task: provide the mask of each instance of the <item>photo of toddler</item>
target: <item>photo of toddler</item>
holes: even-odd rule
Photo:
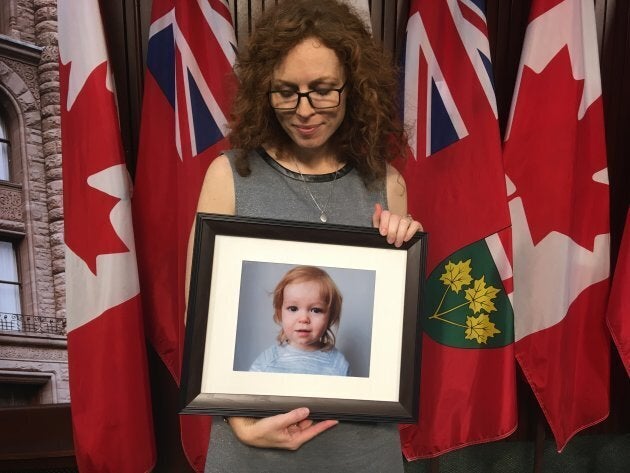
[[[315,266],[297,266],[287,272],[278,283],[273,292],[273,320],[280,328],[276,343],[260,353],[251,365],[250,371],[282,373],[290,373],[344,376],[350,376],[350,366],[342,352],[335,348],[335,334],[332,328],[338,329],[341,317],[342,295],[334,282],[327,272]]]

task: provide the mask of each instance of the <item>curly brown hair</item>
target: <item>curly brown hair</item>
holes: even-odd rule
[[[229,138],[232,146],[241,150],[236,161],[236,169],[242,177],[250,174],[247,158],[248,153],[264,144],[274,147],[282,152],[292,141],[282,129],[268,100],[267,93],[271,87],[273,72],[289,51],[307,38],[314,38],[335,52],[344,68],[347,80],[345,89],[348,104],[343,122],[331,138],[331,142],[340,159],[353,165],[367,185],[384,178],[387,163],[405,155],[406,137],[399,115],[397,91],[399,87],[397,71],[390,56],[374,41],[363,22],[347,4],[334,0],[286,0],[266,10],[257,22],[246,46],[239,52],[235,69],[240,84],[234,102],[230,124]]]

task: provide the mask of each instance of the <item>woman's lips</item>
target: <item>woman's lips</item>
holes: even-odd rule
[[[312,125],[308,126],[302,125],[294,125],[296,130],[298,131],[298,133],[304,136],[310,136],[316,133],[320,126],[321,125]]]

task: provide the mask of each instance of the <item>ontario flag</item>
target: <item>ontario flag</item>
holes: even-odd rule
[[[610,296],[608,304],[607,317],[607,321],[610,332],[629,376],[630,376],[630,304],[628,303],[627,296],[630,292],[630,209],[627,211],[625,227],[615,269]]]
[[[59,0],[58,5],[64,198],[66,299],[71,407],[77,463],[81,472],[146,472],[152,469],[156,456],[154,441],[144,331],[142,319],[129,190],[130,181],[124,160],[114,93],[98,0]]]
[[[403,452],[408,459],[432,457],[460,447],[503,438],[514,432],[517,424],[513,343],[513,317],[511,305],[512,277],[510,262],[509,216],[485,14],[485,2],[478,0],[414,0],[411,5],[407,29],[404,94],[404,120],[410,131],[411,152],[404,173],[408,188],[409,210],[430,235],[427,269],[428,274],[422,318],[423,338],[419,424],[401,426]]]
[[[224,140],[234,81],[232,71],[235,58],[235,39],[228,2],[217,0],[154,0],[149,35],[144,96],[134,198],[134,219],[138,245],[138,255],[147,333],[150,341],[175,380],[179,385],[183,348],[185,303],[185,272],[187,248],[201,186],[206,170],[212,159],[228,147]],[[198,471],[203,471],[209,432],[209,418],[198,416],[181,416],[182,445],[190,464]]]
[[[605,320],[609,281],[609,191],[605,149],[603,112],[594,7],[592,0],[534,0],[531,7],[506,136],[504,155],[513,232],[515,347],[516,357],[544,412],[560,451],[575,433],[604,419],[609,413],[609,384],[610,342]]]

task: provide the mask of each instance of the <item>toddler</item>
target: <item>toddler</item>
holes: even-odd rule
[[[331,328],[339,325],[342,302],[342,296],[334,282],[325,270],[312,266],[298,266],[287,272],[276,287],[273,294],[274,320],[281,328],[277,338],[278,342],[261,353],[250,367],[250,371],[348,376],[350,373],[349,364],[342,353],[335,348],[335,336]]]

